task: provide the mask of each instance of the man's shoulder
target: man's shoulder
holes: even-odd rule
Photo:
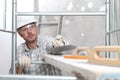
[[[52,46],[53,38],[50,36],[41,36],[43,37],[40,36],[38,41],[38,45],[48,46]]]
[[[41,40],[50,41],[54,39],[50,36],[39,36],[39,40]]]
[[[26,42],[22,43],[18,46],[18,49],[23,48],[24,48],[26,44],[24,43]]]

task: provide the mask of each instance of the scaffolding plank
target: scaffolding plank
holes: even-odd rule
[[[66,76],[67,77],[61,76],[44,76],[38,75],[40,76],[36,75],[38,76],[30,75],[0,75],[0,80],[77,80],[77,78],[76,77],[72,77]]]
[[[72,72],[76,72],[82,75],[82,77],[83,77],[87,80],[97,80],[101,77],[99,76],[106,74],[104,73],[108,74],[112,74],[111,75],[115,73],[119,73],[120,75],[120,69],[119,67],[115,67],[105,66],[92,64],[88,63],[88,60],[84,60],[78,59],[80,60],[76,59],[67,59],[62,56],[49,55],[45,55],[45,60],[46,62],[55,66],[62,70],[67,72],[72,74],[70,75],[73,76]]]

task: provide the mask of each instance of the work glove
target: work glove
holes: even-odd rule
[[[65,45],[65,41],[63,37],[64,36],[58,35],[57,35],[53,41],[53,47],[57,47],[64,46]]]
[[[28,66],[26,67],[30,66],[31,62],[31,59],[27,56],[24,55],[22,56],[18,59],[18,62],[19,66],[23,67]]]

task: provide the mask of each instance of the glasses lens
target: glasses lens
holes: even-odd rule
[[[23,33],[25,33],[29,30],[31,30],[37,26],[34,24],[30,24],[20,29],[18,32]]]

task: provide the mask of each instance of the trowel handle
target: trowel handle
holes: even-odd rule
[[[92,52],[89,56],[89,58],[88,62],[96,64],[100,64],[110,66],[120,66],[120,46],[97,46],[95,47],[94,47]],[[118,54],[118,58],[105,58],[103,55],[103,57],[98,54],[101,52],[107,52],[104,54],[111,52],[117,52]]]
[[[80,51],[85,51],[89,54],[91,52],[89,48],[87,47],[78,47],[74,49],[72,54],[76,56],[77,54],[78,56]]]
[[[102,58],[98,55],[100,52],[104,52],[108,53],[113,52],[117,52],[118,54],[118,59],[120,59],[120,46],[97,46],[93,49],[94,53],[94,57],[97,58]]]

